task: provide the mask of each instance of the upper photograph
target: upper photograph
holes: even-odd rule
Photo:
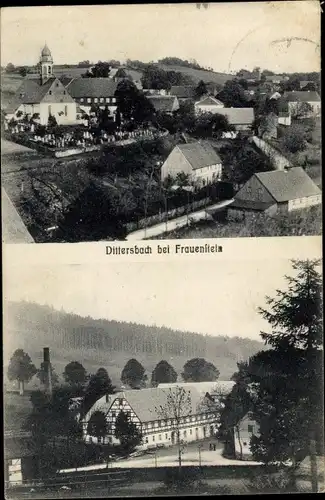
[[[129,240],[320,235],[322,221],[320,55],[320,4],[314,1],[190,4],[10,7],[1,10],[1,158],[3,243],[52,243]]]

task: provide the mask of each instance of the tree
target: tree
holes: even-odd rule
[[[93,413],[90,418],[88,423],[87,430],[87,434],[88,434],[97,438],[99,443],[107,434],[108,432],[108,424],[106,418],[106,416],[104,412],[98,410]]]
[[[24,78],[27,74],[27,69],[25,67],[21,67],[19,70],[19,74]]]
[[[271,333],[262,332],[261,337],[270,347],[269,374],[255,388],[255,393],[253,414],[260,427],[260,435],[252,440],[252,449],[254,456],[266,463],[276,461],[284,463],[290,459],[293,470],[309,452],[311,460],[313,491],[317,488],[315,449],[317,442],[322,453],[323,451],[323,423],[322,419],[323,405],[319,396],[322,391],[322,349],[323,341],[321,313],[322,309],[321,286],[321,277],[318,270],[321,261],[315,260],[291,261],[295,276],[285,276],[288,286],[286,291],[277,290],[276,298],[267,297],[267,308],[260,308],[259,311],[263,318],[267,320],[272,329]]]
[[[195,90],[195,94],[196,98],[200,99],[202,96],[208,93],[206,84],[205,83],[203,80],[200,80]]]
[[[121,377],[121,381],[125,384],[129,385],[133,389],[138,389],[144,387],[147,379],[147,375],[145,375],[145,370],[141,363],[140,363],[135,359],[130,359],[126,364],[122,371]]]
[[[247,106],[247,100],[244,91],[243,87],[239,84],[237,80],[227,80],[224,86],[217,96],[217,98],[221,100],[224,103],[225,107],[243,107]]]
[[[49,115],[47,126],[50,130],[53,130],[58,125],[55,116],[51,115]]]
[[[154,409],[161,419],[167,420],[171,420],[171,424],[174,434],[176,434],[176,440],[178,448],[178,457],[179,471],[181,470],[182,464],[182,444],[180,436],[180,430],[181,424],[184,419],[192,414],[192,406],[191,393],[180,386],[163,392],[165,396],[165,403]]]
[[[20,395],[24,395],[24,384],[30,381],[37,372],[37,370],[30,357],[30,356],[21,349],[17,349],[13,354],[10,360],[8,368],[8,378],[11,382],[13,380],[18,381],[19,385],[19,389]]]
[[[308,117],[312,114],[313,110],[312,106],[307,102],[299,102],[295,104],[296,105],[290,107],[291,118],[296,119],[302,119]]]
[[[42,384],[45,385],[47,381],[47,364],[43,362],[42,361],[40,368],[37,372],[37,376]],[[57,385],[59,381],[58,376],[55,372],[55,371],[51,363],[50,362],[51,379],[52,385]]]
[[[304,151],[306,148],[306,142],[305,131],[303,127],[299,125],[294,124],[287,130],[285,130],[283,135],[281,138],[281,144],[291,153],[296,153],[300,151]]]
[[[153,386],[159,385],[161,383],[171,383],[176,382],[177,378],[177,373],[174,369],[167,361],[163,360],[157,364],[152,373],[151,382]]]
[[[115,436],[120,442],[122,449],[128,454],[134,450],[142,441],[142,435],[140,430],[136,424],[131,421],[129,416],[121,410],[116,419],[115,424]]]
[[[70,384],[71,385],[81,386],[86,382],[87,378],[87,373],[85,369],[82,364],[77,361],[73,361],[66,365],[66,366],[63,373],[64,380]]]
[[[83,75],[81,76],[88,78],[97,78],[101,77],[104,78],[108,78],[111,69],[110,64],[106,62],[98,61],[94,66]]]
[[[15,66],[10,62],[9,62],[6,67],[6,72],[9,73],[13,73],[15,70]]]
[[[220,373],[218,369],[211,363],[202,358],[193,358],[185,363],[183,370],[182,376],[185,382],[191,381],[194,382],[213,381],[217,380]]]
[[[111,380],[105,368],[99,368],[95,374],[90,377],[88,385],[85,391],[84,401],[83,406],[83,413],[86,414],[96,401],[106,394],[113,394],[115,389],[111,382]]]
[[[127,78],[128,76],[128,75],[124,68],[119,68],[117,72],[116,73],[114,78],[118,79]]]

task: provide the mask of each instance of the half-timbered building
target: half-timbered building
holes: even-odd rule
[[[180,431],[180,439],[185,442],[195,441],[215,435],[218,427],[218,415],[211,405],[204,405],[205,394],[194,386],[189,385],[186,389],[176,386],[168,388],[151,388],[139,390],[128,390],[111,395],[107,395],[98,400],[86,415],[83,422],[83,432],[85,441],[97,443],[99,439],[88,434],[88,423],[93,413],[99,411],[105,413],[108,425],[108,433],[103,439],[103,443],[120,444],[115,437],[115,424],[120,411],[124,412],[139,429],[142,435],[142,443],[139,448],[144,449],[172,445],[177,442],[177,432]],[[170,390],[173,394],[184,389],[189,397],[190,404],[183,408],[177,421],[173,408],[168,405],[168,397]],[[162,414],[160,408],[167,410]]]

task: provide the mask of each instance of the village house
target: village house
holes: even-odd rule
[[[230,125],[234,126],[237,132],[240,131],[251,131],[254,120],[254,108],[220,108],[215,112],[227,117],[228,121]]]
[[[244,185],[235,196],[234,201],[228,208],[228,214],[235,216],[244,217],[246,212],[258,212],[273,216],[277,213],[286,213],[321,204],[321,191],[318,187],[301,167],[296,167],[287,169],[255,173]]]
[[[118,444],[119,442],[115,437],[115,426],[117,417],[122,410],[141,432],[143,440],[139,448],[144,449],[154,448],[158,446],[171,446],[177,442],[177,425],[173,408],[167,405],[169,391],[175,395],[179,387],[167,388],[158,387],[138,390],[128,390],[111,395],[107,395],[99,399],[90,410],[83,421],[83,435],[86,442],[98,442],[98,438],[88,435],[88,423],[94,411],[100,411],[105,413],[108,424],[108,434],[103,439],[104,443]],[[188,442],[202,439],[215,435],[217,431],[219,414],[203,405],[204,395],[193,386],[189,385],[186,391],[190,399],[190,407],[180,411],[179,427],[181,441]],[[159,407],[168,408],[167,414],[162,416],[159,411]]]
[[[78,104],[81,110],[88,114],[89,114],[92,106],[98,106],[103,109],[107,107],[113,119],[115,119],[115,114],[117,107],[117,103],[115,95],[117,84],[113,79],[107,78],[84,78],[80,77],[74,79],[67,85],[67,89],[72,97]]]
[[[317,91],[292,91],[290,92],[285,92],[284,97],[288,104],[288,109],[291,115],[293,114],[302,103],[308,103],[312,110],[311,114],[315,116],[319,116],[321,112],[321,99]]]
[[[120,66],[119,68],[112,68],[108,76],[112,79],[118,84],[121,80],[127,79],[134,83],[138,90],[142,90],[143,88],[141,80],[142,74],[142,73],[136,70],[128,68],[124,66]]]
[[[169,95],[176,96],[178,100],[180,103],[186,101],[195,99],[196,90],[195,86],[172,86],[169,92]]]
[[[179,103],[177,97],[168,95],[147,95],[147,99],[150,101],[154,108],[156,112],[161,112],[169,114],[171,114],[179,109]]]
[[[169,176],[175,178],[178,173],[184,173],[189,175],[191,180],[199,186],[203,186],[222,179],[222,162],[220,158],[213,148],[208,143],[198,142],[192,142],[194,143],[182,144],[175,146],[162,166],[161,171],[161,179],[162,181]]]
[[[218,113],[219,108],[224,108],[224,104],[218,99],[212,96],[205,96],[200,100],[194,103],[195,112],[196,114],[205,113]]]
[[[240,419],[234,428],[234,442],[235,458],[239,460],[252,460],[253,458],[251,450],[251,442],[252,436],[259,436],[259,426],[248,412],[244,417]]]
[[[32,117],[42,125],[47,125],[49,116],[53,116],[59,125],[69,125],[77,123],[77,105],[70,93],[62,83],[53,73],[53,59],[49,48],[45,45],[42,51],[38,66],[39,74],[37,78],[24,78],[14,97],[5,110],[7,120],[16,119],[23,116]]]
[[[289,80],[289,77],[284,75],[266,75],[265,80],[265,81],[270,82],[274,84],[280,84],[285,82]]]

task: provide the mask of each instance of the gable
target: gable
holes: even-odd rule
[[[255,173],[244,185],[238,192],[235,196],[235,200],[252,201],[262,203],[275,203],[275,199],[266,188],[262,183],[256,176]]]
[[[49,87],[48,91],[44,96],[41,101],[41,102],[48,103],[60,102],[67,103],[72,103],[75,101],[74,100],[69,93],[60,80],[56,78],[53,82],[51,86]]]
[[[203,98],[202,100],[195,103],[196,106],[209,106],[213,105],[218,106],[223,106],[223,103],[217,99],[210,96]]]

